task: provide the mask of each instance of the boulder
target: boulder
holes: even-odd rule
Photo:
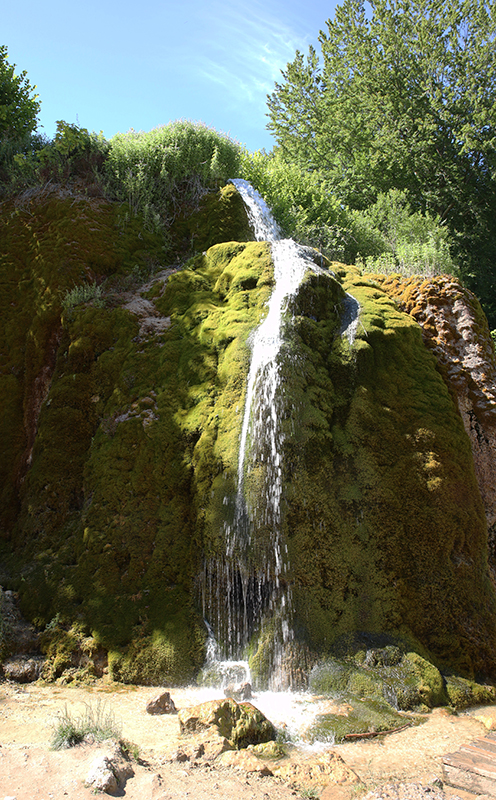
[[[219,761],[223,766],[228,766],[247,773],[256,773],[263,777],[273,775],[272,771],[264,761],[257,757],[254,753],[247,750],[237,751],[231,750],[222,754]]]
[[[39,677],[45,660],[41,658],[27,658],[20,657],[16,658],[12,658],[2,664],[2,668],[5,679],[20,683],[28,683],[36,681]]]
[[[181,734],[197,734],[209,730],[226,739],[232,748],[239,749],[252,744],[257,744],[275,739],[276,732],[272,723],[255,707],[251,703],[245,702],[238,703],[230,697],[223,700],[215,700],[200,704],[196,706],[180,710],[178,714]]]
[[[328,751],[316,757],[304,758],[297,760],[289,760],[277,765],[272,766],[273,774],[292,786],[299,787],[336,785],[354,784],[359,783],[359,779],[355,772],[349,768],[341,757],[335,752]]]
[[[93,761],[86,779],[85,785],[89,788],[96,792],[114,793],[118,788],[118,782],[111,761],[107,756],[101,755]]]
[[[146,707],[146,712],[153,715],[164,714],[170,714],[177,713],[176,707],[171,697],[169,692],[165,691],[156,695],[147,702]]]
[[[191,736],[187,742],[182,742],[180,747],[174,755],[172,760],[181,762],[202,760],[207,761],[212,761],[233,748],[227,739],[214,732],[208,730],[201,733]]]
[[[131,765],[125,757],[119,744],[115,743],[104,751],[99,753],[92,761],[85,783],[87,787],[92,789],[96,793],[101,792],[110,793],[114,793],[119,789],[123,788],[128,778],[133,777],[134,771]]]
[[[240,684],[231,683],[225,688],[224,692],[225,696],[233,699],[237,701],[242,700],[250,700],[252,697],[252,685],[248,682],[244,682]]]

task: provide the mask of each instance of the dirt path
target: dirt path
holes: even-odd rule
[[[121,795],[129,800],[177,800],[188,797],[200,800],[280,800],[321,794],[327,779],[326,775],[316,784],[313,766],[332,760],[336,752],[359,778],[354,783],[346,780],[339,784],[339,790],[354,796],[383,783],[395,781],[428,783],[442,775],[441,756],[487,731],[481,719],[496,722],[496,707],[453,716],[439,708],[427,716],[424,724],[388,736],[339,745],[322,752],[296,751],[292,757],[294,778],[283,779],[202,761],[181,763],[171,760],[180,744],[177,716],[172,715],[152,716],[145,712],[146,701],[158,691],[148,687],[111,686],[103,684],[83,688],[32,684],[25,686],[5,683],[0,685],[0,799],[39,800],[90,800],[95,794],[83,785],[91,763],[104,746],[86,745],[60,751],[50,750],[51,727],[57,715],[66,709],[73,714],[83,713],[86,704],[104,702],[121,726],[123,738],[139,745],[140,761],[133,765],[135,777],[129,778]],[[169,689],[178,708],[194,705],[199,699],[199,689]],[[329,775],[330,787],[336,779]]]

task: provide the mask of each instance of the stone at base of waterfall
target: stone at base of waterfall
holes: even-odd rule
[[[328,751],[318,756],[286,761],[272,767],[273,774],[295,788],[305,788],[318,786],[337,785],[342,786],[360,783],[360,778],[346,764],[336,752]]]
[[[230,683],[224,691],[224,695],[233,699],[237,701],[244,700],[248,700],[252,698],[252,687],[249,682],[245,682],[241,684]]]
[[[198,734],[204,731],[209,730],[227,740],[232,748],[237,749],[244,748],[251,744],[258,744],[275,739],[276,733],[274,726],[262,713],[249,702],[237,702],[231,698],[220,700],[215,700],[180,710],[178,715],[181,735]]]
[[[227,766],[248,773],[256,773],[262,776],[272,776],[273,773],[267,763],[260,759],[251,750],[243,750],[237,751],[231,750],[223,753],[219,758],[217,762],[223,766]]]
[[[116,742],[107,750],[101,753],[93,759],[87,776],[85,782],[85,786],[91,789],[95,792],[103,792],[111,794],[124,786],[128,778],[133,777],[134,771],[132,767],[124,757],[121,748]]]
[[[215,760],[222,754],[232,749],[231,745],[227,739],[210,730],[197,734],[188,736],[187,740],[182,743],[173,757],[172,760],[181,762],[202,760],[204,762],[211,762]]]
[[[147,702],[146,707],[146,712],[153,715],[168,714],[173,714],[177,713],[176,707],[171,697],[169,692],[164,691],[156,695]]]

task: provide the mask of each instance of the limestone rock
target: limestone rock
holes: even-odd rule
[[[93,762],[86,778],[85,785],[96,792],[114,793],[118,787],[117,779],[110,759],[106,756],[98,756]]]
[[[203,732],[189,737],[188,741],[183,742],[175,754],[172,760],[181,762],[202,760],[207,761],[214,761],[222,754],[232,749],[231,745],[227,739],[209,730]]]
[[[271,767],[273,774],[290,784],[299,787],[333,784],[355,784],[359,782],[358,776],[351,770],[337,753],[328,751],[316,758],[312,757],[304,759],[286,761],[279,765]]]
[[[228,741],[231,746],[237,749],[245,747],[250,744],[256,744],[269,741],[275,738],[275,729],[272,723],[256,708],[250,703],[246,702],[238,703],[230,697],[223,700],[214,700],[188,708],[179,710],[179,721],[182,734],[197,734],[210,729]]]
[[[248,773],[257,773],[262,776],[271,776],[273,773],[266,762],[257,757],[254,753],[248,750],[235,751],[231,750],[220,755],[219,762],[224,766],[229,766],[241,771]]]
[[[171,697],[169,692],[165,691],[158,694],[149,700],[146,705],[146,711],[150,714],[154,715],[163,714],[172,714],[177,713],[176,707]]]
[[[84,785],[96,792],[114,793],[125,785],[127,779],[134,775],[134,771],[131,765],[123,755],[122,751],[119,745],[116,743],[104,752],[100,753],[92,762]]]
[[[9,680],[19,683],[30,683],[35,681],[39,678],[44,662],[43,658],[24,658],[20,657],[9,659],[2,666],[4,677]]]

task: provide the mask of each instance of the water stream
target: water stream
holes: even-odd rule
[[[287,403],[281,378],[281,360],[283,356],[285,328],[290,317],[288,307],[308,270],[325,275],[330,274],[317,265],[312,251],[295,243],[292,239],[282,239],[277,225],[262,197],[245,180],[235,179],[233,183],[243,198],[256,239],[270,242],[274,269],[274,286],[263,321],[248,340],[251,352],[239,446],[236,496],[223,498],[226,507],[234,505],[230,519],[224,526],[226,552],[222,563],[217,562],[206,569],[203,582],[204,615],[212,626],[207,664],[242,663],[243,650],[256,632],[270,626],[270,667],[269,688],[278,690],[289,687],[291,680],[284,673],[284,661],[293,637],[291,622],[291,589],[287,576],[288,566],[287,551],[282,534],[281,502],[283,491],[283,472],[282,457],[284,438],[281,423]],[[358,318],[358,303],[347,294],[341,331],[352,343]],[[217,609],[216,618],[211,618],[212,607]]]

